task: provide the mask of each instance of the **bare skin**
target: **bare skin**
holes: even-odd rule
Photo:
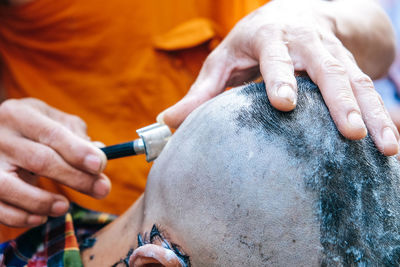
[[[106,164],[105,154],[94,145],[86,134],[86,125],[80,118],[67,114],[55,109],[36,99],[23,99],[19,100],[7,100],[0,105],[0,133],[2,137],[0,143],[0,223],[11,226],[18,227],[34,226],[46,221],[48,215],[53,216],[59,216],[65,213],[69,206],[68,201],[64,196],[48,192],[35,186],[38,176],[46,177],[73,188],[81,192],[100,198],[105,197],[110,189],[110,181],[102,172]]]
[[[149,175],[145,193],[124,215],[95,235],[97,241],[93,247],[82,252],[84,266],[109,266],[125,258],[130,249],[135,249],[130,260],[130,266],[141,267],[148,263],[163,264],[159,266],[183,266],[176,263],[176,256],[159,244],[149,244],[138,248],[137,235],[150,232],[153,224],[159,225],[165,235],[168,242],[177,244],[185,254],[190,256],[191,266],[318,266],[322,250],[319,241],[319,225],[313,214],[314,195],[306,190],[296,169],[288,168],[286,164],[286,152],[256,137],[254,132],[242,128],[239,133],[231,121],[236,115],[232,112],[232,117],[222,111],[228,107],[223,105],[218,110],[219,102],[211,102],[212,108],[202,108],[186,121],[185,128],[175,134],[173,138],[155,163]],[[230,108],[243,106],[243,98],[227,96],[224,100]],[[209,140],[210,134],[217,128],[222,127],[229,134],[216,136]],[[211,110],[223,118],[216,123],[205,110]],[[211,127],[211,131],[203,135],[199,133],[193,134],[194,129],[201,131]],[[210,147],[198,145],[204,144],[203,139],[208,139]],[[247,139],[246,146],[237,140]]]
[[[368,130],[379,150],[386,155],[394,155],[398,153],[399,134],[374,87],[371,78],[375,79],[387,72],[395,53],[394,36],[389,20],[379,6],[373,0],[329,1],[310,0],[304,1],[278,0],[267,4],[241,20],[218,47],[207,58],[197,79],[185,97],[179,102],[159,115],[159,119],[174,128],[178,127],[189,113],[200,104],[224,91],[227,86],[237,86],[249,81],[260,73],[267,85],[267,94],[273,106],[281,111],[289,111],[295,109],[297,89],[293,71],[306,71],[313,81],[319,86],[332,117],[341,133],[347,138],[356,140],[364,138]]]
[[[264,87],[250,86],[245,90],[232,89],[195,110],[175,133],[153,166],[149,175],[145,193],[123,216],[95,235],[97,241],[93,247],[83,251],[82,256],[85,266],[111,265],[120,262],[117,266],[126,266],[120,259],[126,259],[130,266],[139,267],[150,266],[185,267],[178,253],[169,248],[173,242],[180,247],[180,251],[189,257],[191,266],[338,266],[369,265],[373,266],[396,265],[400,254],[398,236],[399,162],[393,157],[385,157],[377,152],[370,139],[359,142],[352,142],[344,139],[335,131],[327,110],[314,87],[303,88],[306,80],[298,78],[299,87],[303,94],[299,95],[299,112],[283,114],[271,108],[265,100]],[[165,238],[148,238],[153,225],[157,225]],[[147,242],[140,242],[139,233]],[[261,93],[252,97],[250,91]],[[312,124],[309,120],[309,115],[315,119]]]
[[[266,5],[243,19],[207,59],[198,78],[185,98],[165,113],[164,121],[176,128],[195,107],[223,91],[226,86],[241,84],[261,73],[267,83],[268,96],[275,107],[284,111],[292,110],[296,105],[296,87],[293,70],[305,70],[320,87],[337,126],[344,136],[351,139],[359,139],[365,136],[368,129],[380,151],[386,155],[397,154],[399,134],[389,117],[368,76],[375,78],[386,71],[393,57],[394,46],[390,24],[381,10],[371,1],[360,0],[327,2],[316,0],[290,1],[280,0]],[[67,210],[67,200],[62,196],[49,193],[35,187],[36,175],[44,176],[81,192],[100,198],[106,196],[110,189],[110,181],[101,173],[107,163],[104,154],[87,139],[84,122],[77,118],[54,109],[39,101],[29,100],[8,100],[0,106],[0,139],[0,156],[3,160],[0,166],[0,223],[16,227],[35,226],[45,221],[47,216],[60,215]],[[9,4],[24,4],[30,0],[9,0]],[[343,12],[356,9],[361,12]],[[355,62],[349,51],[354,52]],[[25,149],[31,152],[28,157]]]
[[[116,262],[125,257],[130,248],[137,248],[137,234],[141,232],[141,223],[143,219],[143,196],[132,205],[130,209],[126,212],[114,222],[95,234],[96,242],[94,247],[84,250],[82,254],[81,254],[84,266],[111,266]],[[118,238],[114,237],[118,236]]]

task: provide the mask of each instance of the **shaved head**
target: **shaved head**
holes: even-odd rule
[[[265,84],[253,84],[231,90],[203,105],[190,115],[175,134],[153,166],[149,177],[144,199],[143,231],[155,224],[160,225],[190,258],[191,266],[254,266],[277,265],[289,266],[342,265],[398,265],[400,257],[400,235],[399,166],[395,158],[382,156],[373,145],[369,137],[360,141],[350,141],[343,138],[336,129],[317,87],[307,78],[301,76],[298,80],[299,92],[298,107],[290,113],[280,112],[271,107],[265,92]]]

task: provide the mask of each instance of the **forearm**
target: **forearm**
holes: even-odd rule
[[[375,0],[337,0],[328,2],[320,2],[324,6],[322,9],[332,20],[335,33],[347,49],[352,53],[361,69],[373,79],[381,77],[386,74],[395,56],[395,42],[394,31],[388,18],[382,9]]]

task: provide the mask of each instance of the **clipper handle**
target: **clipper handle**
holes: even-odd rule
[[[109,146],[101,148],[101,150],[105,153],[108,160],[113,159],[130,156],[146,153],[145,152],[142,139],[138,139],[136,140],[120,144]]]
[[[129,156],[141,154],[146,154],[146,160],[150,162],[157,158],[168,141],[172,134],[168,126],[157,123],[153,124],[137,130],[137,132],[140,137],[140,139],[124,143],[101,148],[101,149],[106,155],[107,159],[114,159]]]

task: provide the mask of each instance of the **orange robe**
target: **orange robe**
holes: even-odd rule
[[[179,100],[190,88],[206,56],[215,45],[234,25],[243,16],[263,4],[267,0],[110,0],[35,0],[30,3],[17,7],[0,6],[0,78],[7,98],[35,97],[65,112],[77,115],[87,122],[89,137],[109,145],[137,138],[135,130],[154,122],[157,114]],[[112,181],[112,190],[109,196],[103,200],[96,200],[44,179],[40,181],[42,187],[65,194],[70,200],[88,208],[118,214],[127,209],[144,191],[147,174],[151,165],[146,162],[144,156],[138,156],[110,161],[105,171]],[[10,230],[6,236],[3,231],[2,241],[12,236]]]

